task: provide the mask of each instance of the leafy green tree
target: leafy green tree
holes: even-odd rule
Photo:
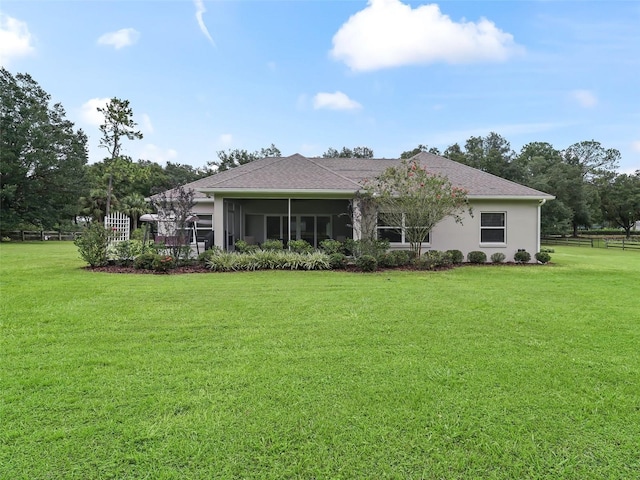
[[[3,228],[38,228],[49,229],[73,219],[77,212],[77,199],[86,189],[83,166],[87,163],[87,136],[80,130],[74,130],[74,124],[65,118],[65,111],[61,104],[50,105],[51,98],[29,74],[13,74],[2,67],[0,74],[0,209]]]
[[[376,177],[367,181],[364,186],[366,191],[376,203],[379,214],[387,225],[398,226],[400,230],[404,230],[405,238],[409,241],[411,249],[421,255],[421,246],[435,225],[445,218],[451,216],[458,222],[462,222],[462,213],[469,209],[465,190],[454,186],[444,177],[429,173],[426,168],[412,160],[402,160],[401,165],[390,167]]]
[[[508,142],[505,138],[494,132],[492,132],[485,137],[479,137],[472,136],[466,141],[464,153],[456,158],[448,157],[453,160],[457,161],[491,174],[510,180],[518,180],[519,173],[512,162],[515,155]],[[447,149],[450,156],[453,153]]]
[[[631,230],[640,219],[640,169],[633,175],[622,174],[616,176],[613,180],[605,183],[601,191],[601,206],[603,213],[605,219],[624,229],[627,239],[631,234]]]
[[[434,147],[429,148],[427,145],[419,144],[417,147],[411,150],[402,152],[400,156],[401,159],[408,159],[418,154],[423,152],[430,153],[437,155],[442,155],[438,148]]]
[[[249,152],[244,149],[237,149],[225,151],[218,151],[217,153],[219,161],[215,162],[208,162],[208,166],[216,168],[218,172],[225,171],[238,166],[246,164],[261,158],[272,157],[281,157],[281,152],[273,143],[270,146],[253,152]]]
[[[576,143],[570,146],[563,152],[566,164],[578,166],[581,170],[582,177],[587,181],[591,181],[608,175],[615,171],[618,166],[621,155],[619,151],[615,149],[605,149],[598,141],[593,140]]]
[[[97,222],[103,223],[106,211],[107,193],[106,188],[102,189],[98,188],[92,188],[86,195],[82,196],[78,199],[79,213],[84,216],[89,217]],[[111,199],[112,205],[117,207],[118,203],[118,198],[112,195]]]
[[[330,147],[327,151],[322,154],[322,158],[373,158],[374,154],[373,150],[367,147],[355,147],[352,149],[345,147],[344,146],[340,152],[334,148]]]
[[[532,142],[523,147],[514,162],[521,175],[520,181],[526,185],[556,196],[555,200],[545,203],[541,210],[541,227],[543,233],[565,233],[572,231],[577,236],[577,226],[590,223],[589,206],[587,199],[587,193],[580,168],[576,165],[571,165],[565,162],[562,152],[554,148],[551,144],[544,142]]]

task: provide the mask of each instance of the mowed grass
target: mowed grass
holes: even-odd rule
[[[551,265],[528,267],[465,267],[443,272],[386,272],[371,274],[284,271],[225,274],[158,275],[104,274],[85,270],[72,243],[0,244],[0,479],[212,479],[311,479],[396,478],[401,479],[640,478],[640,253],[558,246]]]

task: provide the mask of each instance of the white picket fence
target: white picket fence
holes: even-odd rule
[[[121,212],[115,212],[105,217],[104,222],[105,227],[112,232],[109,243],[114,244],[120,242],[129,240],[130,228],[130,218]]]

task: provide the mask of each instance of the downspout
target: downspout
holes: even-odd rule
[[[541,206],[545,204],[546,203],[546,199],[542,199],[539,203],[537,209],[537,243],[536,252],[540,252],[541,244]]]

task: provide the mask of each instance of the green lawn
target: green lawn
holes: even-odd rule
[[[536,267],[465,267],[443,272],[387,272],[372,274],[337,272],[269,272],[175,275],[119,275],[85,271],[72,243],[0,244],[0,479],[202,478],[403,479],[640,478],[640,253],[557,246],[552,265]]]

